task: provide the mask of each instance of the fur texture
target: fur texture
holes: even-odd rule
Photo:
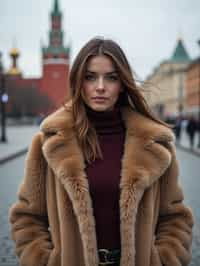
[[[85,165],[83,155],[77,141],[73,126],[73,122],[70,103],[66,109],[62,108],[44,120],[41,126],[41,131],[34,138],[27,157],[25,177],[19,191],[19,199],[10,210],[10,219],[13,239],[16,243],[16,250],[22,266],[98,266],[97,244],[95,230],[95,222],[87,177],[85,173]],[[173,143],[174,137],[171,130],[127,108],[122,110],[122,114],[126,127],[126,137],[122,162],[120,189],[120,221],[122,256],[120,266],[158,266],[165,265],[176,266],[189,264],[193,219],[190,209],[183,204],[183,194],[178,182],[178,167]]]

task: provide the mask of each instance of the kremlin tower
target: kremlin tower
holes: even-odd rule
[[[70,51],[69,47],[65,47],[63,41],[64,34],[62,28],[62,14],[60,10],[58,0],[54,0],[54,4],[53,9],[51,13],[51,28],[49,34],[49,43],[47,47],[42,47],[42,75],[41,82],[40,86],[41,92],[47,94],[50,100],[55,108],[61,105],[64,101],[67,95],[68,84],[69,66],[69,55]]]
[[[41,77],[35,78],[25,78],[19,68],[18,69],[17,61],[20,55],[19,50],[15,47],[11,48],[10,55],[12,64],[6,75],[6,84],[9,97],[9,104],[8,111],[9,115],[13,116],[17,113],[23,116],[28,115],[46,115],[58,108],[64,102],[67,97],[68,91],[69,59],[70,48],[64,46],[64,34],[62,28],[62,14],[60,10],[58,0],[54,0],[51,15],[51,27],[49,33],[49,42],[47,47],[42,47],[42,73]]]

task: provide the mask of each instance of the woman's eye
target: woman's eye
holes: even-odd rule
[[[110,75],[112,76],[107,76],[107,79],[111,81],[117,81],[118,80],[118,76],[114,75]]]
[[[85,77],[86,80],[91,81],[95,80],[95,76],[89,74],[88,73]]]

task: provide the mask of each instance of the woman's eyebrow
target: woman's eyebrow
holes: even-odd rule
[[[88,70],[86,70],[86,72],[92,74],[96,74],[96,72]]]
[[[108,75],[117,74],[117,71],[115,70],[110,72],[104,73]]]

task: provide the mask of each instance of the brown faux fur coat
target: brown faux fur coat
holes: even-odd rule
[[[44,120],[41,126],[41,130],[34,138],[28,153],[26,162],[25,177],[19,191],[19,200],[10,208],[11,235],[16,243],[16,252],[20,259],[20,266],[98,266],[98,258],[94,219],[91,198],[89,192],[89,186],[85,171],[84,158],[77,141],[73,126],[72,112],[70,106],[66,109],[62,108]],[[121,192],[120,199],[121,261],[120,266],[173,266],[188,265],[190,260],[193,218],[190,209],[183,204],[183,194],[178,182],[178,168],[173,141],[174,137],[171,130],[127,108],[122,110],[122,112],[126,127],[126,137],[122,162],[120,188]]]

